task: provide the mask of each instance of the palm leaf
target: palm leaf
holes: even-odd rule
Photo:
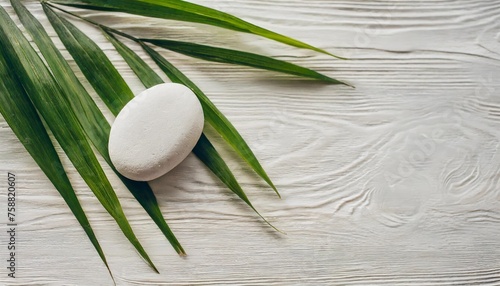
[[[230,189],[239,197],[262,218],[266,223],[277,231],[283,233],[285,233],[275,227],[262,216],[255,208],[251,203],[229,168],[220,155],[208,139],[203,133],[198,142],[193,150],[193,152],[200,160],[204,162],[207,167]]]
[[[0,7],[0,40],[5,57],[14,73],[19,74],[19,79],[37,110],[43,118],[68,157],[82,177],[104,207],[115,220],[123,232],[139,253],[154,270],[158,271],[137,239],[124,214],[119,201],[91,148],[85,137],[84,132],[63,92],[54,79],[52,75],[36,52],[2,7]]]
[[[124,37],[136,42],[148,42],[160,47],[167,49],[193,57],[210,61],[226,63],[238,65],[248,66],[261,69],[268,70],[299,76],[305,78],[313,79],[333,84],[343,84],[352,87],[350,84],[332,78],[307,68],[296,65],[291,63],[260,55],[241,51],[203,45],[185,42],[162,39],[155,39],[137,38],[131,35],[101,24],[48,3],[43,4],[59,10],[96,26],[104,30]]]
[[[235,151],[240,157],[246,161],[253,170],[271,186],[278,196],[280,196],[278,191],[250,148],[236,129],[230,122],[218,109],[202,91],[188,78],[179,70],[157,52],[143,43],[140,43],[146,51],[173,82],[183,84],[190,88],[198,97],[202,105],[205,116],[205,118],[224,139]]]
[[[144,182],[138,182],[132,181],[120,175],[113,166],[110,159],[108,149],[108,141],[110,130],[110,125],[91,97],[79,81],[69,65],[51,40],[41,24],[18,0],[12,0],[11,2],[21,21],[39,48],[64,93],[67,97],[87,136],[99,152],[152,218],[178,253],[184,255],[185,253],[182,247],[166,223],[161,213],[155,196],[148,184]]]
[[[280,194],[248,145],[236,129],[199,88],[176,68],[152,49],[143,44],[142,45],[173,82],[181,83],[191,88],[201,101],[205,114],[205,118],[225,140],[249,165],[256,173],[268,183],[280,197]],[[341,84],[350,85],[328,77],[311,70],[285,62],[266,57],[248,53],[181,42],[176,42],[186,46],[206,48],[205,51],[211,50],[204,55],[205,60],[210,57],[214,60],[228,62],[288,73],[327,81]],[[130,35],[102,25],[67,11],[60,9],[65,12],[99,27],[108,34],[115,33],[142,44],[141,39],[136,38]],[[217,58],[219,50],[225,51],[225,56]],[[138,64],[137,59],[130,58],[131,64]],[[98,48],[97,45],[93,44],[94,48]],[[75,32],[79,32],[74,26]],[[95,76],[91,72],[90,77]],[[152,41],[156,43],[156,40],[147,40]],[[255,60],[254,64],[251,60]]]
[[[127,238],[151,267],[158,272],[134,234],[117,197],[95,156],[89,142],[93,144],[98,151],[152,218],[179,254],[185,253],[165,221],[153,192],[147,183],[128,180],[116,172],[110,160],[107,147],[110,129],[110,125],[37,19],[17,0],[10,0],[18,16],[43,56],[47,66],[1,6],[0,9],[0,77],[0,112],[28,151],[59,192],[73,212],[105,264],[109,268],[102,250],[82,209],[47,133],[49,129],[76,169],[100,202],[115,220]],[[206,24],[265,37],[282,43],[331,55],[327,51],[254,25],[224,12],[180,0],[41,0],[44,10],[57,33],[84,75],[113,114],[117,114],[134,96],[129,87],[103,52],[93,41],[68,21],[52,11],[49,7],[56,8],[80,18],[103,29],[105,34],[147,88],[162,82],[161,78],[136,54],[112,35],[124,36],[138,43],[173,82],[184,84],[193,90],[202,104],[206,120],[250,167],[279,194],[276,188],[247,144],[235,128],[200,89],[179,70],[152,48],[146,42],[180,53],[205,60],[246,66],[285,73],[335,84],[346,84],[307,68],[283,61],[251,53],[210,46],[171,40],[140,39],[69,12],[52,3],[90,9],[122,12],[145,16]],[[194,153],[220,180],[269,224],[255,209],[225,162],[207,137],[203,134],[194,149]]]
[[[279,231],[264,218],[254,207],[251,203],[229,168],[220,155],[205,135],[203,133],[192,152],[233,192],[239,197],[249,206],[267,223],[272,227]],[[152,68],[147,65],[140,57],[124,44],[116,39],[109,31],[102,30],[108,39],[128,64],[144,85],[148,88],[158,84],[163,83],[163,81]]]
[[[193,57],[209,61],[233,64],[246,66],[289,74],[322,81],[335,84],[342,84],[350,86],[350,85],[317,72],[291,63],[252,53],[222,48],[203,45],[185,42],[160,39],[139,39],[142,41],[148,42],[160,47]]]
[[[68,21],[60,17],[44,4],[44,8],[49,19],[63,42],[94,88],[101,96],[105,102],[112,103],[107,105],[115,115],[123,108],[117,102],[122,103],[129,100],[133,95],[123,79],[112,65],[110,61],[96,44],[89,38]],[[228,137],[221,133],[228,142],[250,165],[260,176],[266,180],[278,194],[277,190],[269,178],[253,153],[246,143],[236,130],[231,124],[204,94],[176,68],[167,63],[173,73],[169,72],[168,76],[175,82],[184,84],[193,89],[199,98],[204,108],[205,118],[218,130],[226,131],[226,134],[231,133]],[[141,65],[141,70],[150,70],[146,87],[150,87],[155,84],[161,83],[158,76],[154,77],[150,74],[155,72],[146,67],[146,66],[138,57],[126,57],[127,61],[131,63],[132,68],[136,65]],[[118,92],[113,90],[106,93],[106,89],[101,86],[103,78],[114,82],[119,85]],[[219,122],[227,126],[225,129],[216,127],[214,123],[214,114],[220,118]],[[156,58],[166,62],[160,55],[156,54]],[[107,80],[103,85],[109,85]],[[234,141],[229,142],[230,138]]]
[[[104,263],[111,274],[108,264],[102,249],[68,178],[60,160],[40,118],[24,89],[18,81],[9,70],[3,54],[6,49],[0,49],[0,76],[2,79],[0,82],[0,112],[17,137],[60,194],[82,227]]]
[[[131,68],[136,75],[146,88],[149,88],[164,82],[156,72],[134,52],[124,44],[120,41],[110,32],[108,30],[102,29],[103,33],[106,37],[113,45],[118,52]]]
[[[48,35],[41,23],[23,6],[19,0],[11,0],[11,3],[21,22],[35,43],[40,49],[41,52],[63,92],[80,122],[89,139],[98,150],[105,158],[110,157],[107,153],[107,148],[101,148],[107,145],[110,130],[110,126],[106,119],[86,90],[80,82],[69,65]]]
[[[111,11],[116,11],[145,16],[206,24],[242,32],[254,34],[296,47],[308,49],[340,58],[324,50],[291,38],[260,27],[250,23],[232,15],[210,8],[181,0],[171,0],[167,1],[159,0],[109,0],[105,1],[99,0],[54,0],[50,2],[64,5],[88,9]]]
[[[134,98],[134,94],[111,62],[98,46],[71,23],[58,15],[46,5],[43,6],[44,11],[59,37],[89,82],[113,114],[117,115],[122,108],[132,99]]]

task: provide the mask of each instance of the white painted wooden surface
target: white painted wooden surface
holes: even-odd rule
[[[500,285],[500,100],[498,79],[500,75],[500,1],[421,1],[245,0],[197,0],[196,2],[229,12],[256,23],[352,59],[341,61],[307,51],[295,49],[256,37],[203,26],[166,21],[153,21],[135,17],[90,14],[94,19],[130,32],[222,45],[271,55],[309,67],[354,84],[356,89],[319,84],[273,73],[204,62],[169,53],[164,53],[200,85],[243,134],[285,197],[281,201],[229,153],[230,163],[257,208],[287,235],[276,234],[213,177],[193,155],[167,176],[151,182],[168,222],[190,255],[180,259],[145,213],[118,181],[113,181],[134,228],[162,274],[154,274],[135,252],[73,170],[71,176],[109,260],[118,285],[478,285]],[[0,261],[7,259],[5,223],[6,219],[6,171],[18,175],[18,279],[6,278],[5,262],[0,262],[0,285],[111,285],[112,281],[96,253],[63,201],[26,152],[2,119],[0,123],[0,224]],[[123,62],[94,28],[79,24],[98,40],[137,93],[144,89]],[[36,3],[28,7],[46,21]],[[6,0],[2,4],[11,11]]]

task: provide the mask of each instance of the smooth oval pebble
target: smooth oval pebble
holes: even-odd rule
[[[172,83],[166,83],[157,85],[142,92],[128,103],[117,116],[112,126],[109,141],[109,153],[111,160],[117,171],[127,178],[138,181],[149,181],[157,178],[165,174],[184,160],[192,150],[201,136],[204,123],[204,117],[201,105],[195,94],[184,85]]]

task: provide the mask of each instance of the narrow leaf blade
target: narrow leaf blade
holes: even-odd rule
[[[229,188],[239,197],[262,218],[266,223],[277,231],[283,233],[283,232],[275,227],[260,214],[254,207],[244,192],[231,171],[220,155],[208,139],[203,133],[193,150],[193,153]]]
[[[103,206],[115,220],[125,235],[150,266],[157,272],[156,268],[137,239],[124,214],[119,201],[91,148],[77,118],[52,75],[36,52],[2,7],[0,7],[0,40],[5,57],[15,71],[19,75],[18,79],[22,84],[31,100],[49,127],[62,148],[81,176],[96,196]]]
[[[113,34],[105,30],[101,32],[103,32],[106,37],[113,45],[118,52],[131,68],[146,88],[149,88],[159,84],[163,83],[163,81],[154,70],[150,68],[150,66],[128,47],[117,39]]]
[[[71,97],[70,101],[75,112],[87,135],[98,151],[150,216],[164,234],[178,254],[185,255],[184,250],[164,219],[155,196],[149,185],[145,182],[137,182],[126,178],[119,174],[114,167],[109,156],[108,147],[108,142],[110,130],[110,126],[104,116],[64,59],[38,21],[26,10],[21,8],[22,5],[16,3],[15,7],[23,23],[40,49],[50,67],[66,95]],[[94,57],[95,50],[90,47],[86,52],[96,59],[100,59],[100,56]],[[110,101],[116,103],[117,108],[121,109],[123,106],[117,105],[123,101],[110,99]],[[93,73],[95,77],[106,77],[99,74],[101,70],[95,70]],[[79,46],[73,46],[73,50],[80,50]],[[65,44],[74,44],[74,42],[65,41]],[[106,91],[106,86],[98,89]],[[107,94],[113,94],[113,91],[108,91]]]
[[[350,85],[309,69],[287,62],[256,54],[240,51],[216,47],[184,42],[160,39],[141,39],[141,40],[169,50],[187,55],[193,57],[209,61],[241,65],[267,70],[279,72],[298,76],[322,81],[334,84],[339,84]]]
[[[253,206],[240,186],[229,168],[206,136],[202,134],[200,139],[193,150],[193,152],[227,187],[239,197],[249,206],[267,223],[272,227],[276,229],[273,225],[270,224]],[[112,34],[107,31],[103,31],[107,37],[130,66],[134,72],[146,87],[151,87],[157,84],[163,83],[163,81],[140,57],[124,44],[115,38]]]
[[[203,6],[181,0],[171,0],[167,1],[159,0],[109,0],[105,1],[99,0],[54,0],[53,3],[89,9],[112,11],[117,11],[145,16],[206,24],[242,32],[250,33],[280,42],[288,45],[311,50],[330,55],[334,57],[341,58],[324,50],[294,39],[274,32],[255,25],[227,13]]]
[[[129,87],[109,59],[95,43],[82,32],[67,20],[59,16],[46,5],[43,5],[44,11],[59,37],[89,82],[104,102],[114,115],[118,114],[122,107],[126,105],[134,96]]]
[[[110,269],[103,251],[69,180],[65,172],[61,162],[40,118],[25,91],[15,77],[9,72],[10,68],[5,61],[4,55],[0,55],[0,76],[2,79],[0,82],[0,112],[17,137],[41,169],[49,179],[63,198],[70,209],[82,227],[107,268],[112,277]],[[2,48],[0,53],[4,51]]]
[[[146,51],[173,82],[183,84],[193,90],[202,104],[203,109],[205,114],[205,118],[224,139],[235,151],[242,159],[246,161],[251,168],[263,179],[271,186],[278,196],[280,196],[278,191],[250,148],[236,129],[230,122],[217,108],[201,90],[179,70],[153,49],[142,43],[143,47]]]
[[[107,150],[108,139],[110,130],[110,126],[106,119],[94,101],[78,79],[70,66],[52,41],[42,25],[21,3],[19,0],[11,0],[11,3],[24,27],[40,50],[55,78],[71,106],[89,139],[98,150],[105,158],[109,157]]]

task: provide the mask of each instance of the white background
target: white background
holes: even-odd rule
[[[351,59],[343,61],[309,51],[292,48],[258,37],[205,26],[169,21],[156,21],[123,15],[87,13],[93,19],[136,35],[193,41],[261,53],[306,66],[355,85],[357,89],[323,84],[274,73],[195,60],[169,52],[162,53],[201,87],[242,133],[283,195],[281,200],[242,164],[238,158],[218,144],[257,209],[287,235],[274,232],[220,182],[192,155],[171,173],[151,183],[167,221],[188,253],[188,258],[180,258],[140,206],[116,178],[112,180],[135,231],[162,274],[155,274],[141,259],[64,158],[69,174],[107,256],[118,285],[464,285],[476,283],[496,285],[500,283],[500,162],[499,145],[500,103],[498,79],[500,75],[500,3],[496,1],[343,1],[321,0],[294,1],[222,0],[197,0],[196,2],[232,13],[247,20]],[[17,174],[18,190],[17,279],[8,279],[5,262],[0,263],[0,285],[112,285],[112,281],[99,257],[59,195],[18,141],[4,120],[0,119],[0,221],[0,261],[8,259],[6,227],[6,172]],[[122,60],[96,29],[74,21],[102,46],[136,93],[145,89]],[[28,6],[43,22],[47,22],[36,1],[27,1]],[[11,13],[10,5],[3,0],[1,4]]]

